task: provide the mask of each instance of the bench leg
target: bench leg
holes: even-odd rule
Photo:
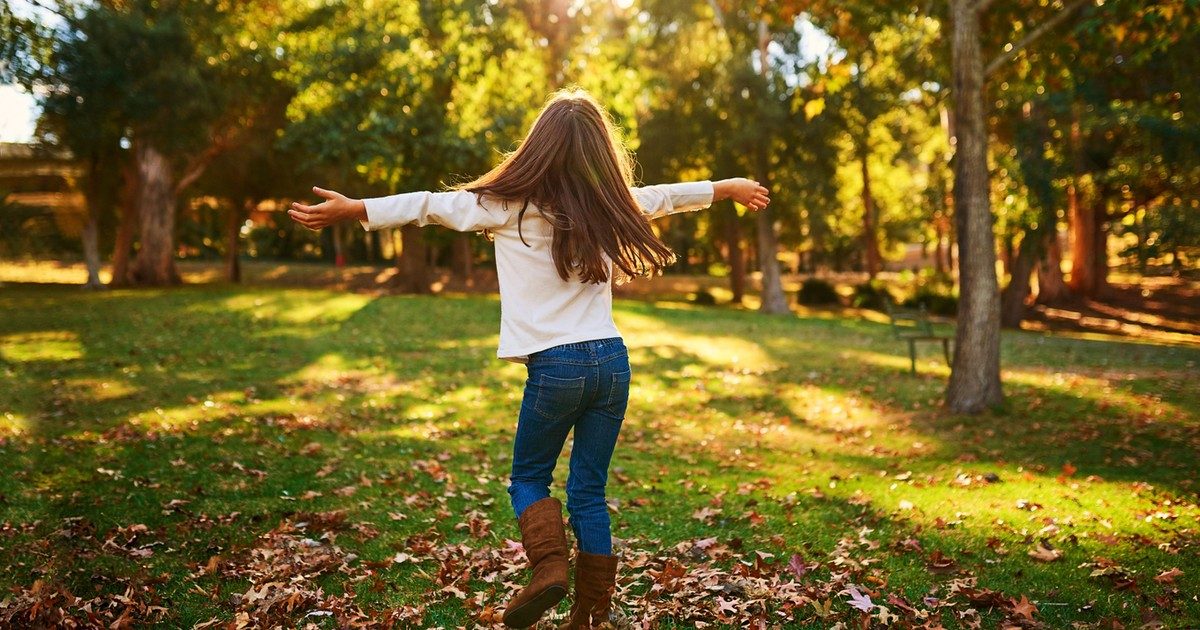
[[[916,356],[915,347],[916,347],[914,339],[908,339],[909,350],[911,366],[911,374],[915,376],[917,374],[916,367]]]

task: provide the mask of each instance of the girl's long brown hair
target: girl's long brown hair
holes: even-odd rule
[[[674,261],[674,253],[653,233],[648,220],[631,195],[632,160],[607,112],[585,91],[568,90],[553,94],[519,147],[486,175],[456,188],[522,204],[517,227],[531,202],[553,227],[552,256],[560,278],[567,281],[574,270],[583,282],[598,283],[609,281],[605,256],[627,276],[653,275]]]

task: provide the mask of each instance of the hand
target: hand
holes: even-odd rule
[[[293,219],[305,227],[314,230],[318,230],[340,221],[352,219],[363,221],[367,220],[365,205],[362,200],[349,198],[337,192],[313,186],[313,192],[326,200],[316,205],[306,205],[295,202],[291,203],[291,208],[288,212]]]
[[[730,199],[754,211],[760,210],[766,207],[770,202],[768,189],[762,186],[758,182],[744,178],[734,178],[719,181],[714,184],[714,200]]]

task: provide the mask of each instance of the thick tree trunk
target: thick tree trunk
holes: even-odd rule
[[[1107,199],[1100,186],[1091,186],[1091,195],[1086,195],[1082,186],[1086,170],[1082,135],[1077,113],[1074,113],[1069,133],[1069,144],[1072,156],[1073,177],[1067,191],[1068,212],[1070,219],[1072,262],[1069,287],[1076,294],[1090,297],[1098,295],[1107,287],[1107,235],[1104,227]]]
[[[406,225],[400,229],[402,246],[400,255],[397,259],[397,266],[399,273],[397,280],[397,288],[404,293],[427,294],[432,293],[431,286],[431,275],[428,262],[428,248],[418,226]]]
[[[455,277],[462,281],[466,287],[473,287],[474,254],[471,239],[473,235],[466,233],[461,233],[454,236],[453,247],[453,270]]]
[[[129,270],[136,224],[138,220],[137,201],[138,187],[136,162],[129,161],[122,170],[122,186],[119,203],[120,207],[120,216],[114,245],[110,286],[118,287],[128,285],[130,281]]]
[[[149,142],[137,141],[134,148],[138,167],[138,207],[140,222],[140,248],[133,264],[131,276],[134,283],[144,285],[170,285],[180,283],[180,278],[174,261],[175,251],[174,234],[176,206],[177,201],[174,174],[168,159]]]
[[[1000,379],[1000,315],[993,221],[989,196],[989,176],[987,160],[987,136],[983,103],[983,67],[980,48],[979,17],[974,0],[949,0],[953,22],[952,41],[956,139],[954,196],[959,248],[960,300],[952,371],[946,393],[946,405],[956,413],[976,413],[1003,402]]]
[[[875,279],[881,269],[882,261],[878,237],[877,218],[877,207],[871,191],[871,180],[868,165],[868,154],[864,149],[860,154],[862,185],[861,199],[863,206],[863,230],[862,237],[864,249],[863,253],[866,272],[871,279]]]
[[[1061,267],[1061,248],[1056,228],[1052,228],[1045,236],[1045,242],[1042,256],[1037,265],[1038,289],[1037,302],[1044,304],[1050,304],[1055,303],[1067,297],[1069,293]]]
[[[733,294],[732,303],[741,304],[745,295],[747,275],[745,253],[742,246],[742,233],[740,221],[735,208],[731,203],[721,211],[725,219],[724,233],[728,254],[728,262],[730,270],[730,289]]]
[[[1080,295],[1089,296],[1096,294],[1097,280],[1095,276],[1095,260],[1096,256],[1095,245],[1096,218],[1093,206],[1082,200],[1077,178],[1068,188],[1067,195],[1070,224],[1072,263],[1069,284],[1072,291]]]

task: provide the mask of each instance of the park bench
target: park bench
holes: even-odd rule
[[[940,342],[947,365],[951,365],[950,346],[950,336],[935,334],[925,305],[921,303],[918,309],[902,309],[885,300],[886,311],[889,317],[891,331],[894,338],[907,340],[911,365],[911,374],[916,375],[916,344],[921,341]]]

